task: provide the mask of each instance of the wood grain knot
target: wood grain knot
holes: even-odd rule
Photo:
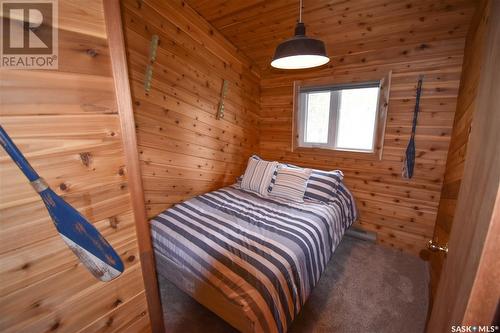
[[[117,229],[119,223],[118,219],[114,216],[109,218],[109,224],[111,228],[116,229]]]
[[[114,308],[115,307],[116,307],[120,305],[123,301],[119,298],[113,303]]]
[[[50,329],[52,331],[54,331],[58,329],[61,325],[59,320],[56,320],[52,325]]]
[[[84,152],[79,154],[83,165],[87,167],[90,165],[91,161],[91,154],[88,152]]]
[[[88,56],[89,54],[89,56],[94,58],[94,56],[95,58],[98,54],[97,50],[93,49],[87,49],[86,52]]]

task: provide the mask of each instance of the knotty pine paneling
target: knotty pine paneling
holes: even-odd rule
[[[121,255],[125,265],[125,272],[120,278],[108,283],[99,282],[82,266],[57,233],[43,204],[22,174],[2,149],[0,153],[0,332],[135,332],[150,331],[142,274],[124,159],[123,148],[107,43],[102,4],[100,0],[87,1],[59,1],[59,71],[0,70],[1,81],[0,96],[0,122],[13,138],[33,166],[57,193],[61,195],[93,223]]]
[[[456,206],[463,176],[470,131],[473,124],[473,119],[477,106],[477,93],[482,63],[484,56],[489,20],[491,1],[484,0],[480,2],[472,21],[466,41],[462,76],[457,105],[449,148],[441,194],[441,198],[438,209],[434,237],[439,244],[447,244],[455,214]],[[443,264],[445,259],[441,253],[431,255],[431,295],[435,296]]]
[[[259,149],[258,136],[260,81],[250,61],[186,4],[175,1],[166,2],[151,0],[141,1],[127,0],[122,2],[122,9],[128,58],[130,82],[132,91],[143,182],[148,216],[153,217],[173,204],[232,183],[244,170],[248,157]],[[153,65],[152,87],[148,93],[144,89],[144,77],[148,61],[150,40],[153,34],[157,34],[160,40],[156,60]],[[220,93],[224,79],[229,80],[229,88],[225,104],[225,117],[219,120],[215,119]]]
[[[379,242],[418,255],[432,236],[438,208],[460,81],[465,34],[458,36],[454,34],[443,40],[428,40],[413,44],[389,47],[380,42],[377,49],[369,49],[364,52],[333,56],[331,64],[321,69],[293,72],[264,70],[261,86],[260,153],[265,158],[294,163],[299,165],[329,170],[340,169],[344,172],[346,184],[352,189],[357,200],[359,212],[359,225],[364,229],[376,232]],[[360,158],[341,158],[329,153],[292,152],[292,117],[293,81],[322,77],[335,77],[335,82],[362,80],[365,75],[379,72],[381,78],[388,70],[392,70],[391,88],[382,160],[378,161]],[[417,78],[421,74],[425,75],[416,138],[416,170],[412,180],[404,180],[401,175],[404,154],[411,130]]]
[[[303,2],[303,20],[306,24],[307,34],[325,41],[331,56],[338,56],[360,54],[373,49],[383,52],[386,47],[405,45],[409,46],[413,44],[444,40],[465,35],[468,27],[468,21],[473,12],[476,1],[464,0],[419,0],[387,1],[379,0],[333,1],[327,0],[309,0]],[[270,60],[278,43],[293,36],[294,27],[298,17],[299,1],[279,0],[268,1],[256,0],[235,0],[231,1],[219,0],[204,1],[196,0],[187,0],[187,2],[206,19],[231,42],[256,63],[262,70],[270,68]],[[178,3],[183,0],[171,0]],[[406,52],[413,52],[407,48]]]

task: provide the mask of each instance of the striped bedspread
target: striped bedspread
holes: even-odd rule
[[[312,202],[298,203],[272,197],[264,198],[255,193],[244,191],[236,184],[194,198],[170,208],[151,221],[153,242],[156,254],[167,258],[202,281],[217,289],[227,300],[241,308],[244,315],[251,321],[256,332],[286,332],[318,281],[332,254],[346,230],[357,217],[353,199],[348,190],[342,186],[339,197],[329,204]]]

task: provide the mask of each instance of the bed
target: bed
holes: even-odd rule
[[[356,218],[356,209],[352,195],[344,185],[340,187],[336,198],[328,203],[309,201],[298,203],[279,198],[263,197],[256,193],[244,190],[237,184],[201,195],[179,204],[163,212],[150,222],[158,273],[237,329],[243,332],[286,332],[304,304],[319,279],[331,256],[346,231]]]

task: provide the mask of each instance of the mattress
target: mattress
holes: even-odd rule
[[[310,201],[299,203],[277,198],[263,197],[255,193],[243,190],[236,184],[216,191],[201,195],[170,208],[151,220],[152,239],[159,273],[241,331],[262,332],[286,332],[304,304],[321,275],[345,231],[357,217],[353,197],[344,185],[340,188],[338,197],[328,204]]]

